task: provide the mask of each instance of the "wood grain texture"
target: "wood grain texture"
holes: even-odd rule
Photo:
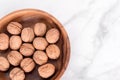
[[[4,17],[0,20],[0,33],[3,32],[7,33],[10,37],[11,36],[6,30],[6,26],[7,26],[9,22],[14,21],[16,21],[22,24],[24,28],[25,27],[29,27],[33,28],[34,24],[38,22],[42,22],[46,23],[48,28],[47,30],[48,30],[54,27],[58,29],[59,30],[61,35],[60,34],[60,38],[58,42],[57,43],[57,44],[59,47],[61,51],[61,55],[60,55],[59,59],[55,60],[50,60],[50,58],[48,62],[54,64],[56,67],[56,71],[54,75],[47,79],[45,79],[41,78],[38,74],[38,71],[37,70],[39,66],[37,65],[33,71],[29,73],[26,74],[26,79],[24,80],[59,80],[60,78],[63,74],[67,67],[69,61],[70,55],[70,46],[69,39],[65,30],[64,31],[64,27],[59,23],[59,21],[49,14],[40,10],[28,9],[24,9],[26,10],[20,10],[12,13]],[[14,67],[12,65],[9,70],[6,72],[0,72],[0,80],[10,80],[9,75],[10,70]],[[10,50],[11,49],[9,49],[5,51],[1,51],[0,55],[6,57],[6,56]]]

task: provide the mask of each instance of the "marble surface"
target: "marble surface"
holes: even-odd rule
[[[69,36],[71,45],[71,56],[69,65],[65,73],[62,77],[61,80],[120,80],[120,0],[0,0],[0,18],[13,11],[21,9],[30,8],[40,9],[50,13],[51,14],[57,18],[64,26]]]

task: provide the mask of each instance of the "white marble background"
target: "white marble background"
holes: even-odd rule
[[[21,9],[30,8],[40,9],[50,13],[51,14],[57,18],[64,26],[69,36],[71,44],[71,56],[69,65],[65,73],[62,77],[61,80],[120,80],[120,0],[0,0],[0,18],[13,11]]]

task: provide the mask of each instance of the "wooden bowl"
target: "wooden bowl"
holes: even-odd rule
[[[16,11],[4,17],[0,20],[0,33],[3,32],[7,33],[10,37],[11,35],[7,32],[6,27],[11,21],[16,21],[22,24],[24,28],[25,27],[33,27],[34,24],[38,22],[44,22],[46,23],[48,28],[47,30],[54,27],[58,29],[59,30],[61,35],[60,34],[60,38],[58,42],[57,43],[57,44],[59,47],[61,51],[61,55],[60,55],[59,59],[55,60],[50,60],[50,58],[48,62],[54,64],[56,67],[56,71],[54,75],[47,79],[45,79],[41,78],[38,74],[37,67],[38,69],[38,64],[32,72],[28,73],[26,73],[26,79],[24,80],[59,80],[60,78],[63,74],[66,69],[67,66],[69,61],[70,55],[70,45],[68,37],[66,32],[64,28],[60,23],[59,21],[49,14],[43,11],[39,10],[29,9],[24,9],[26,10],[22,10]],[[12,65],[9,70],[5,72],[0,72],[0,80],[10,80],[9,75],[9,73],[13,67]],[[6,56],[11,49],[7,49],[9,50],[3,51],[0,52],[0,56],[2,56],[6,57]]]

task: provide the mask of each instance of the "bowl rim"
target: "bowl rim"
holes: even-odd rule
[[[56,78],[55,79],[55,80],[59,80],[62,76],[66,70],[67,67],[70,59],[70,50],[71,52],[70,47],[70,43],[69,38],[66,32],[66,31],[61,23],[53,16],[47,12],[43,11],[44,10],[34,9],[20,9],[22,10],[17,10],[10,13],[0,19],[0,27],[0,29],[2,25],[1,24],[5,24],[5,21],[9,21],[6,19],[10,19],[10,17],[12,21],[12,18],[16,16],[16,15],[20,15],[26,13],[33,12],[41,14],[45,14],[45,16],[49,17],[51,19],[56,23],[57,23],[58,26],[60,26],[59,29],[61,26],[61,30],[64,32],[66,39],[66,48],[67,48],[66,52],[67,50],[66,55],[67,56],[63,66],[60,72]]]

